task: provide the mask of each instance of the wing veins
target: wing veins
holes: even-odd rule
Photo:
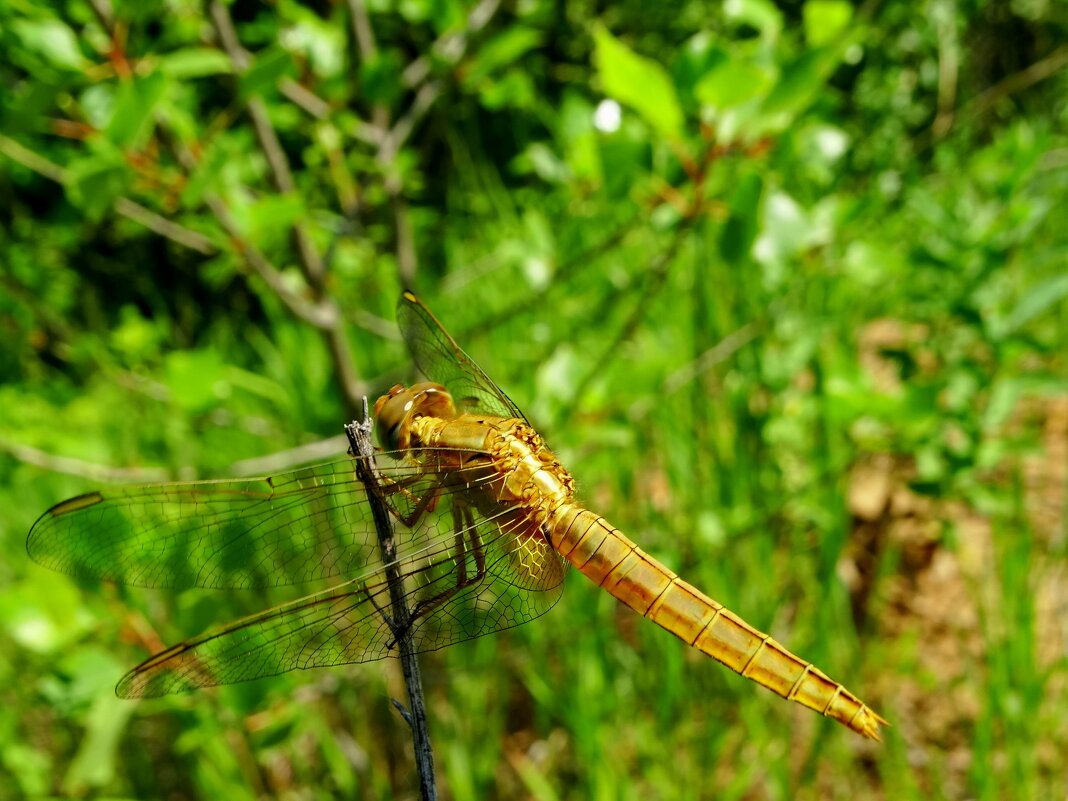
[[[384,578],[369,585],[365,578],[385,573],[383,565],[365,574],[311,596],[250,616],[218,630],[187,641],[182,648],[161,662],[148,661],[129,675],[144,676],[158,670],[174,672],[185,679],[205,669],[215,678],[222,675],[221,683],[228,683],[225,666],[240,667],[243,660],[253,660],[259,652],[265,665],[282,659],[283,671],[334,662],[316,662],[317,654],[338,646],[348,662],[368,661],[386,656],[373,651],[377,637],[370,640],[355,654],[342,647],[345,633],[358,632],[375,616],[380,616],[378,609],[369,610],[342,626],[337,623],[365,603],[388,591],[389,583]],[[486,565],[480,580],[459,594],[464,599],[477,598],[487,578],[508,581],[494,571],[517,548],[492,546],[512,537],[522,522],[512,519],[505,525],[495,524],[492,535],[482,535],[483,546],[496,554]],[[443,566],[449,560],[455,558],[455,551],[446,538],[395,561],[406,578],[416,578]],[[438,585],[455,579],[452,569],[405,589],[405,598],[428,592]],[[223,650],[211,655],[193,654],[194,664],[186,666],[181,660],[212,642],[223,644]],[[506,514],[508,509],[464,527],[459,533],[467,533]],[[294,626],[301,613],[319,607],[324,613]],[[224,645],[223,638],[236,636],[244,630],[250,631],[249,637]],[[269,636],[279,629],[282,635],[259,644],[254,641],[255,634]],[[292,648],[305,631],[311,635],[291,654]],[[320,641],[318,635],[329,624],[335,629]],[[492,631],[501,621],[493,618],[488,625]],[[359,584],[359,588],[343,592],[337,590]],[[349,599],[353,602],[337,606],[337,602]],[[542,589],[553,590],[559,585],[553,584]],[[426,650],[441,646],[431,643]],[[454,617],[447,609],[441,613]],[[253,665],[254,676],[260,674]]]

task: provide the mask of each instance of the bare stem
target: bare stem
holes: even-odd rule
[[[206,255],[213,255],[218,251],[212,240],[200,233],[187,228],[121,195],[112,203],[115,212],[132,220],[162,236],[188,248]],[[47,178],[65,186],[69,179],[67,170],[32,151],[13,139],[0,135],[0,153],[27,168]]]
[[[437,796],[431,747],[418,659],[411,636],[412,610],[408,607],[403,578],[397,566],[396,547],[390,514],[382,499],[371,437],[373,423],[368,413],[366,396],[363,400],[363,420],[345,426],[352,454],[356,459],[356,473],[363,483],[371,507],[391,601],[391,613],[387,623],[396,642],[409,702],[409,711],[400,710],[412,730],[413,750],[420,783],[420,793],[423,801],[436,801]]]
[[[363,385],[355,370],[353,357],[342,317],[333,298],[326,290],[324,263],[307,230],[300,224],[293,224],[292,234],[299,263],[314,300],[310,302],[288,288],[277,271],[256,249],[246,244],[243,254],[253,268],[298,316],[322,329],[340,384],[347,408],[354,411],[357,399],[363,392]],[[260,97],[251,97],[246,105],[257,140],[266,159],[276,189],[282,194],[295,194],[297,190],[286,156],[268,116],[266,105]],[[217,0],[208,3],[209,14],[220,44],[238,73],[248,68],[251,58],[241,45],[226,6]],[[220,198],[208,198],[209,206],[233,238],[238,234]]]
[[[362,57],[366,60],[371,60],[377,55],[377,48],[367,9],[362,0],[348,0],[350,23],[352,25],[353,37],[360,51]]]
[[[159,482],[172,478],[166,470],[155,468],[115,468],[46,452],[28,445],[0,440],[0,452],[5,452],[23,463],[51,471],[86,478],[96,482],[124,483],[139,482]]]
[[[284,194],[296,194],[296,187],[287,159],[277,135],[270,121],[266,105],[261,97],[255,96],[248,99],[247,107],[255,135],[268,164],[273,181],[278,192]],[[226,6],[217,1],[209,3],[209,14],[219,41],[237,73],[245,72],[250,63],[250,56],[241,45]],[[292,231],[296,250],[306,278],[315,291],[320,295],[324,278],[322,260],[303,225],[293,224]]]

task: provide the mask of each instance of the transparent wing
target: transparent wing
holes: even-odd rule
[[[363,575],[374,562],[378,542],[364,486],[355,476],[355,463],[350,457],[273,476],[121,487],[92,492],[57,504],[37,519],[28,536],[27,547],[31,559],[51,569],[81,577],[102,579],[133,586],[167,588],[255,589],[306,583],[341,576]],[[389,504],[408,517],[428,491],[445,495],[466,489],[465,470],[455,470],[450,487],[434,486],[439,480],[425,465],[450,455],[457,464],[456,451],[421,451],[424,466],[400,462],[395,453],[376,456]],[[436,521],[437,529],[422,531],[426,538],[443,537],[453,524],[447,516]],[[410,541],[407,548],[423,547],[424,543]]]
[[[234,623],[159,653],[124,676],[116,690],[122,697],[151,697],[208,686],[240,682],[294,670],[375,660],[392,654],[396,643],[386,618],[390,611],[390,596],[381,563],[359,577],[333,588]],[[559,599],[566,562],[539,536],[529,536],[529,521],[517,520],[506,511],[495,519],[479,518],[463,505],[453,519],[466,522],[454,528],[449,537],[436,539],[398,559],[398,566],[405,577],[405,597],[415,616],[411,629],[415,649],[423,652],[519,625],[547,612]]]
[[[421,301],[412,292],[404,291],[397,307],[398,325],[418,367],[431,380],[444,385],[450,392],[462,412],[481,413],[508,418],[527,419],[508,397],[459,346]]]

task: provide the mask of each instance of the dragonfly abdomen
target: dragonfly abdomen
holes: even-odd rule
[[[644,551],[598,515],[572,504],[560,509],[553,517],[551,544],[582,573],[631,608],[738,673],[781,695],[835,719],[862,735],[878,740],[878,725],[887,723],[844,687],[682,579]]]

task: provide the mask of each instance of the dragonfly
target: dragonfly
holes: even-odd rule
[[[256,590],[317,582],[330,587],[209,631],[153,655],[122,677],[115,690],[121,698],[144,698],[251,680],[295,670],[372,661],[396,654],[398,631],[385,611],[391,606],[387,572],[399,577],[410,614],[403,633],[414,652],[425,652],[523,624],[546,613],[558,601],[569,565],[639,614],[741,675],[876,741],[886,721],[846,688],[690,584],[575,499],[575,483],[519,409],[456,342],[417,296],[405,291],[398,304],[397,322],[417,366],[429,381],[394,387],[374,404],[378,437],[376,493],[400,531],[389,565],[383,561],[366,482],[358,477],[353,456],[271,476],[144,485],[90,492],[56,504],[37,520],[28,535],[28,555],[41,565],[76,576],[147,588]]]

